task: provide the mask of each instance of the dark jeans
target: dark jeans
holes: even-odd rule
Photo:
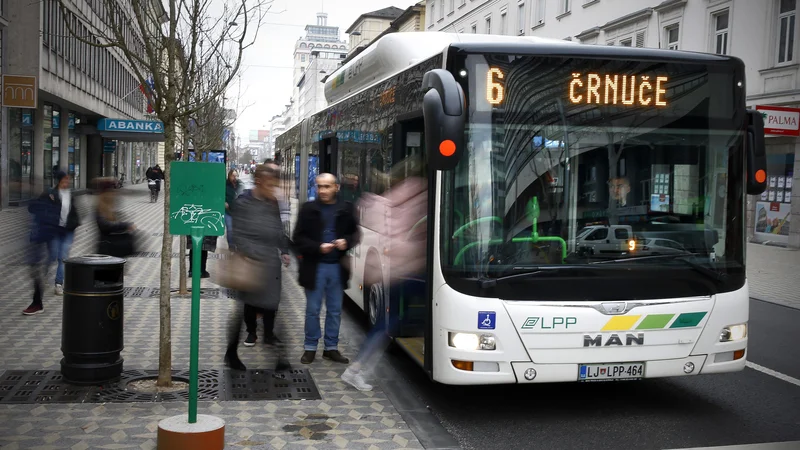
[[[274,335],[275,320],[276,316],[276,311],[268,310],[245,304],[244,307],[244,320],[246,327],[246,331],[249,333],[256,333],[257,327],[257,314],[261,312],[265,338]]]
[[[206,272],[208,255],[209,251],[201,251],[201,265],[200,269],[202,273]],[[192,269],[193,257],[192,245],[190,240],[189,247],[189,272],[191,273]]]

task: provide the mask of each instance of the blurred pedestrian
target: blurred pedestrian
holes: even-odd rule
[[[117,209],[117,192],[114,185],[114,179],[99,179],[97,183],[100,192],[97,199],[96,218],[99,234],[97,253],[100,254],[124,258],[134,253],[134,239],[133,232],[137,229],[133,223],[120,220]]]
[[[47,190],[29,205],[29,211],[33,216],[32,232],[30,241],[29,264],[32,268],[34,276],[34,296],[32,304],[22,312],[26,315],[33,315],[43,312],[42,296],[43,292],[42,271],[47,272],[48,264],[42,264],[45,247],[49,256],[48,262],[57,262],[55,281],[55,295],[63,295],[64,266],[63,261],[69,257],[69,253],[74,237],[74,232],[81,223],[70,187],[72,180],[63,170],[55,173],[56,186]]]
[[[275,188],[279,206],[281,221],[286,232],[289,233],[290,213],[290,205],[287,200],[285,189],[281,184],[281,180],[279,175],[279,180]],[[280,173],[280,166],[272,159],[266,159],[264,164],[272,168]]]
[[[421,278],[426,266],[427,210],[428,181],[424,175],[424,169],[421,159],[410,157],[394,165],[389,177],[390,188],[380,196],[365,193],[360,200],[360,206],[364,212],[364,216],[374,221],[383,221],[386,225],[381,231],[386,247],[386,260],[390,268],[390,278],[385,282],[393,286],[411,278]],[[374,364],[389,342],[385,314],[378,314],[376,323],[368,334],[355,360],[342,375],[342,380],[359,390],[366,391],[372,390],[372,386],[365,381],[365,374]],[[383,272],[380,267],[366,269],[368,276],[364,281],[366,285],[382,282]]]
[[[238,178],[238,173],[236,169],[231,169],[228,173],[226,184],[225,216],[226,236],[229,249],[233,250],[232,229],[232,217],[231,212],[237,198],[241,191],[241,183]]]
[[[305,203],[299,211],[296,227],[293,234],[293,243],[302,256],[299,271],[299,283],[305,290],[307,300],[305,326],[304,352],[301,358],[301,363],[310,364],[314,361],[319,340],[322,336],[320,325],[320,314],[324,297],[326,308],[323,358],[345,364],[349,363],[349,359],[343,356],[338,349],[343,293],[349,280],[349,268],[342,263],[347,251],[357,245],[359,238],[358,224],[352,203],[340,201],[338,197],[339,185],[335,176],[324,172],[315,179],[318,192],[317,199]]]
[[[233,239],[237,254],[255,263],[259,274],[257,287],[245,292],[239,292],[239,298],[245,305],[246,311],[252,311],[247,324],[248,335],[255,332],[256,327],[255,312],[259,309],[264,310],[265,342],[274,337],[273,343],[278,346],[279,369],[288,365],[283,358],[283,349],[274,333],[275,320],[280,302],[281,290],[281,265],[288,266],[290,261],[288,253],[288,239],[281,225],[278,204],[275,195],[275,187],[278,182],[278,172],[265,165],[260,165],[255,169],[254,180],[255,186],[251,191],[244,193],[237,199],[233,212]],[[229,326],[228,345],[225,358],[228,366],[236,370],[246,370],[237,353],[243,315],[243,310],[237,306]]]

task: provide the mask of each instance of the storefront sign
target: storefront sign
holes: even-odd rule
[[[106,118],[98,121],[97,128],[100,131],[115,131],[126,132],[149,133],[154,133],[163,134],[164,130],[163,122],[157,121],[124,120],[120,119],[110,119]]]
[[[796,108],[789,108],[783,107],[758,105],[756,108],[763,116],[765,125],[765,134],[771,135],[800,136],[800,109]]]
[[[38,94],[37,80],[35,76],[2,75],[3,91],[2,102],[5,107],[28,108],[37,109],[37,92]]]

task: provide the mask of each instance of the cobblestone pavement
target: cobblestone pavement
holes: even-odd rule
[[[367,448],[372,449],[423,448],[378,385],[373,392],[360,392],[342,383],[339,377],[345,367],[322,359],[320,351],[310,370],[322,395],[322,401],[263,401],[200,403],[199,413],[216,415],[226,421],[227,448],[257,449],[276,448]],[[157,426],[160,419],[187,412],[186,403],[0,405],[0,449],[155,449]],[[44,301],[45,313],[29,318],[20,313],[29,304],[32,290],[27,270],[22,264],[24,249],[10,246],[0,254],[0,278],[3,288],[0,298],[0,370],[60,369],[61,301],[53,293],[54,267],[48,275],[50,283]],[[126,369],[157,369],[158,351],[158,298],[126,298],[124,307],[125,347],[123,354]],[[225,348],[225,326],[234,302],[226,298],[202,300],[200,369],[222,368]],[[283,294],[277,332],[287,344],[292,365],[300,367],[305,302],[302,290],[296,285],[294,269],[286,269],[283,278]],[[143,236],[141,251],[158,252],[161,246],[163,203],[151,204],[145,186],[134,186],[121,191],[123,214],[135,221]],[[190,299],[172,297],[173,369],[189,369],[189,347]],[[158,287],[159,258],[130,258],[126,268],[126,286]],[[78,230],[71,255],[89,254],[94,246],[96,232],[90,212],[95,198],[88,195],[79,198],[78,202],[84,223]],[[26,239],[26,212],[21,208],[0,212],[0,235],[9,239]],[[340,348],[345,355],[353,359],[363,336],[363,329],[344,313]],[[240,356],[248,368],[274,368],[275,358],[261,343],[252,348],[240,347]],[[173,258],[173,287],[178,288],[178,258]],[[216,260],[209,258],[209,271],[214,273]],[[217,287],[208,280],[201,280],[204,288]],[[224,238],[219,238],[219,247],[224,246]]]
[[[800,309],[800,251],[778,247],[749,243],[747,249],[747,273],[751,297],[770,302],[794,308]]]

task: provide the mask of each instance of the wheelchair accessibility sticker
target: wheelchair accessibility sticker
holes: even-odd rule
[[[478,314],[478,329],[495,329],[496,323],[496,312],[492,311],[480,311]]]

